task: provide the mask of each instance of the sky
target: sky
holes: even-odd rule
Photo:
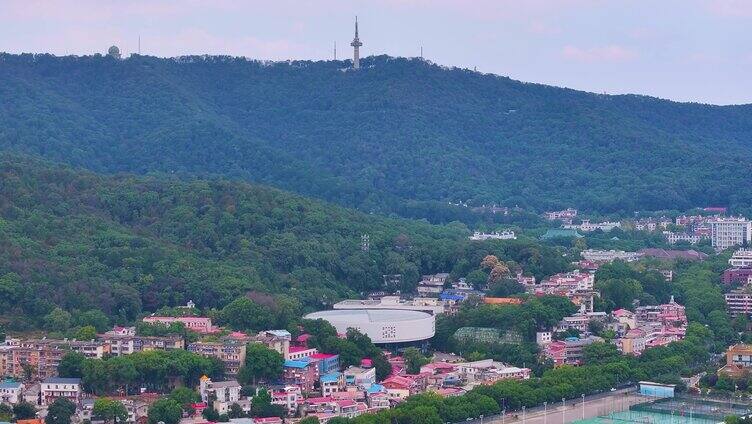
[[[354,18],[357,14],[360,23],[361,55],[419,56],[422,45],[425,58],[441,65],[468,68],[521,80],[608,94],[635,93],[676,100],[718,104],[752,103],[752,0],[307,0],[241,1],[219,0],[131,0],[0,0],[0,51],[84,55],[104,52],[115,43],[125,55],[138,51],[139,34],[142,54],[169,57],[191,54],[223,54],[273,60],[330,60],[337,42],[338,58],[351,57]]]

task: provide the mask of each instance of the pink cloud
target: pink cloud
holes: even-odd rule
[[[624,47],[617,45],[612,45],[600,47],[582,48],[576,46],[568,45],[563,48],[561,53],[564,58],[572,61],[589,63],[606,62],[625,62],[634,60],[638,57],[637,53]]]

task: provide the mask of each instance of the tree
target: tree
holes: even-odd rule
[[[76,412],[76,405],[66,398],[60,397],[55,400],[48,408],[45,420],[45,424],[71,424],[71,416]]]
[[[274,416],[283,417],[287,414],[285,408],[280,405],[271,404],[271,396],[267,390],[263,389],[259,389],[256,395],[251,398],[251,408],[250,415],[253,417],[270,417]]]
[[[621,358],[621,355],[615,345],[611,343],[600,342],[596,342],[583,347],[584,361],[586,364],[597,365],[605,364]]]
[[[403,357],[405,361],[406,369],[407,373],[412,374],[416,374],[420,373],[420,368],[429,362],[429,360],[421,354],[421,352],[417,348],[411,347],[404,350]]]
[[[638,280],[630,278],[624,279],[610,279],[596,283],[596,287],[600,290],[603,299],[612,302],[613,309],[628,308],[632,307],[632,302],[642,294],[642,287]]]
[[[84,365],[86,358],[82,353],[70,351],[65,354],[58,365],[58,376],[65,378],[83,378],[83,373]]]
[[[192,411],[191,404],[199,402],[201,399],[197,392],[187,387],[179,387],[172,390],[170,394],[169,398],[175,401],[181,405],[184,411],[188,412]]]
[[[246,415],[242,408],[239,404],[233,402],[230,406],[228,414],[227,414],[230,419],[238,418],[242,418],[246,416]]]
[[[319,424],[319,420],[318,417],[313,416],[309,416],[302,419],[297,423],[300,424]]]
[[[267,307],[257,303],[246,297],[241,297],[227,304],[221,311],[219,315],[220,321],[239,331],[258,331],[269,327],[274,323],[272,319],[272,311]]]
[[[36,418],[36,409],[34,405],[25,401],[22,401],[13,406],[13,413],[16,420]]]
[[[57,331],[62,332],[66,330],[70,327],[71,323],[71,314],[59,307],[56,307],[49,313],[43,318],[45,329],[52,331]]]
[[[174,400],[168,398],[164,398],[156,401],[152,404],[148,411],[148,420],[149,424],[156,424],[163,421],[166,424],[178,424],[182,416],[182,408],[180,404]]]
[[[97,335],[96,328],[91,325],[80,327],[77,331],[75,337],[78,340],[91,340],[95,339]]]
[[[270,349],[259,343],[252,343],[247,346],[245,361],[238,374],[238,380],[242,385],[251,384],[255,385],[258,380],[272,379],[277,377],[282,374],[284,359],[277,351]]]
[[[497,256],[493,255],[488,255],[483,258],[483,259],[480,264],[481,268],[489,270],[491,270],[494,268],[498,265],[499,265],[500,261]]]
[[[92,415],[102,420],[106,423],[116,424],[125,422],[128,418],[128,413],[124,405],[120,402],[116,400],[105,398],[99,398],[95,400],[93,407]]]

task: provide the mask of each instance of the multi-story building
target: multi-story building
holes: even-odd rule
[[[752,293],[746,288],[742,289],[733,290],[725,294],[725,299],[727,307],[728,313],[733,316],[737,316],[739,314],[752,315]]]
[[[349,386],[356,386],[366,390],[376,382],[376,377],[375,368],[365,368],[353,366],[349,366],[343,373],[345,377],[346,383]]]
[[[486,233],[482,233],[477,231],[472,234],[469,238],[474,241],[497,240],[513,240],[517,238],[514,231],[509,230],[505,230],[500,232]]]
[[[705,237],[704,236],[692,233],[680,232],[667,231],[663,231],[663,234],[666,240],[670,244],[675,244],[679,242],[687,242],[691,244],[696,244]]]
[[[320,376],[320,384],[321,392],[322,396],[329,396],[333,393],[339,392],[345,390],[346,386],[346,382],[344,376],[341,372],[334,372],[326,374]]]
[[[8,405],[14,405],[18,403],[22,400],[22,396],[24,388],[24,384],[17,382],[12,382],[0,382],[0,403]]]
[[[319,374],[317,365],[309,360],[307,357],[299,360],[285,360],[284,363],[283,379],[286,384],[300,387],[304,393],[311,392],[314,390],[315,383],[319,380]]]
[[[741,268],[752,268],[752,249],[743,248],[736,250],[728,262],[732,267]]]
[[[752,367],[752,345],[744,344],[736,344],[729,347],[726,353],[726,365],[719,370],[718,373],[724,375],[735,378],[746,376]]]
[[[638,252],[629,252],[618,250],[600,250],[588,249],[581,252],[581,255],[583,259],[595,262],[612,262],[615,260],[621,260],[627,262],[632,262],[637,261],[643,256]]]
[[[101,336],[100,340],[104,343],[109,346],[109,353],[114,356],[120,356],[127,355],[138,352],[156,350],[164,350],[185,349],[184,339],[179,336],[166,336],[162,337],[121,335],[111,334],[109,332]]]
[[[281,354],[286,359],[289,355],[290,346],[292,338],[291,334],[286,330],[267,330],[259,333],[252,340],[263,344],[269,348],[276,351]]]
[[[725,270],[722,275],[721,279],[724,284],[728,285],[738,283],[740,283],[744,285],[752,283],[752,268],[731,268]]]
[[[241,397],[241,386],[237,381],[233,380],[213,382],[207,375],[200,378],[199,393],[203,402],[214,407],[220,415],[228,412],[232,404],[240,401]]]
[[[328,374],[334,372],[339,371],[340,367],[339,355],[335,354],[320,353],[316,353],[309,356],[310,360],[315,363],[316,363],[319,370],[319,374],[322,375]]]
[[[567,208],[568,209],[557,211],[545,212],[544,215],[545,219],[551,221],[561,221],[566,224],[572,224],[573,219],[577,217],[578,213],[577,209]]]
[[[212,324],[211,318],[205,317],[172,317],[154,316],[144,317],[143,322],[153,324],[169,325],[173,323],[182,323],[185,327],[187,329],[198,333],[205,334],[216,332],[217,330]]]
[[[241,366],[245,363],[246,351],[246,343],[232,338],[225,338],[217,342],[207,342],[197,341],[189,344],[187,350],[205,356],[217,358],[224,363],[227,375],[237,375]]]
[[[731,247],[738,246],[748,246],[752,241],[752,222],[742,217],[734,218],[736,217],[723,218],[719,217],[708,221],[711,229],[711,238],[712,246],[717,250],[724,250]]]
[[[291,346],[288,351],[288,355],[283,359],[295,360],[299,360],[305,358],[307,358],[319,352],[316,348],[311,348],[304,346]]]
[[[620,228],[621,224],[618,222],[614,222],[606,221],[598,223],[591,223],[590,220],[584,219],[581,224],[566,224],[562,227],[566,229],[570,229],[579,230],[585,232],[591,232],[596,230],[600,230],[604,232],[608,232],[616,228]]]
[[[78,378],[64,378],[54,377],[45,379],[41,384],[41,400],[43,405],[49,405],[59,398],[66,398],[75,404],[80,404],[82,392],[81,387],[81,380]]]
[[[669,303],[655,306],[642,306],[635,309],[635,316],[638,326],[644,323],[659,323],[667,327],[682,327],[687,325],[687,320],[685,312],[685,307],[675,302],[674,297],[671,296]]]
[[[531,370],[527,368],[523,368],[513,367],[491,359],[455,364],[460,377],[464,381],[468,383],[491,383],[505,379],[529,379]]]
[[[581,365],[584,357],[583,348],[595,342],[602,342],[603,338],[592,336],[585,338],[579,338],[573,337],[558,341],[554,341],[546,346],[544,352],[546,357],[552,360],[555,366],[568,365]]]
[[[295,386],[287,386],[271,391],[272,400],[271,404],[279,405],[285,407],[288,413],[289,414],[294,415],[297,411],[304,399],[300,388]]]
[[[432,275],[424,275],[418,284],[417,291],[419,295],[424,297],[437,296],[442,292],[449,277],[449,273],[440,273]]]

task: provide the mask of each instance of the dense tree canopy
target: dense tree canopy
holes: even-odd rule
[[[193,175],[219,174],[256,181],[371,211],[381,211],[434,220],[472,219],[470,208],[448,206],[448,201],[469,201],[474,205],[497,203],[542,209],[569,206],[601,211],[653,210],[715,204],[750,204],[752,193],[737,188],[749,186],[751,171],[752,106],[717,106],[677,103],[641,96],[608,96],[515,81],[508,78],[434,65],[426,61],[383,56],[366,58],[359,72],[342,72],[343,61],[263,63],[242,58],[198,56],[168,59],[135,55],[122,61],[107,57],[64,57],[2,54],[0,72],[0,148],[17,150],[100,171],[160,172]]]

